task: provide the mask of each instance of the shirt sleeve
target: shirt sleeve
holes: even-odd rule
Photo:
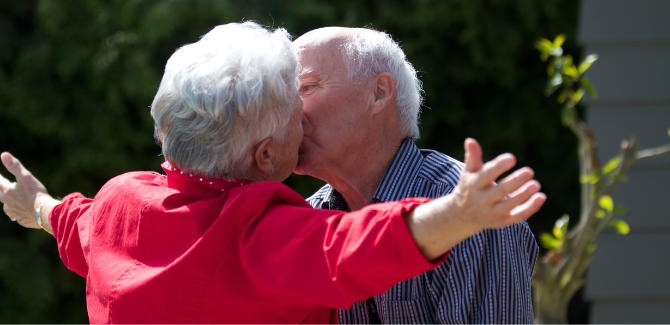
[[[445,260],[447,254],[436,261],[427,261],[417,247],[405,222],[404,215],[418,205],[429,200],[424,198],[414,198],[401,201],[371,205],[361,210],[349,213],[331,210],[315,210],[306,205],[301,207],[284,204],[269,205],[261,218],[249,223],[242,231],[240,251],[243,266],[261,292],[291,304],[303,304],[342,308],[347,308],[355,302],[384,292],[396,283],[432,269]]]
[[[57,242],[60,257],[66,267],[83,277],[87,277],[88,271],[88,267],[81,242],[78,222],[80,218],[93,204],[94,200],[85,197],[79,193],[75,193],[65,196],[61,204],[57,205],[52,211],[49,216],[49,221],[52,228],[53,234]]]

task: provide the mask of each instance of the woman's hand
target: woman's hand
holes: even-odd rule
[[[47,203],[51,209],[57,201],[50,196],[43,184],[32,175],[20,162],[20,161],[7,152],[5,152],[0,155],[2,162],[9,172],[15,176],[16,182],[11,182],[0,174],[0,200],[3,204],[3,209],[4,213],[21,225],[28,228],[40,228],[35,219],[35,210],[44,203]],[[42,213],[42,224],[46,228],[48,224],[47,214]]]
[[[474,139],[466,139],[465,144],[465,166],[458,184],[452,193],[419,206],[406,216],[409,229],[418,246],[426,258],[430,260],[439,257],[461,241],[485,229],[501,228],[524,221],[539,210],[546,200],[546,196],[540,192],[540,183],[533,179],[534,174],[531,168],[525,167],[514,172],[495,185],[495,180],[515,165],[516,159],[512,154],[503,154],[486,163],[482,163],[482,149]]]

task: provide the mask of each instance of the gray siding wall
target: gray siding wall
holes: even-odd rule
[[[589,107],[587,121],[598,137],[600,159],[604,162],[618,153],[620,141],[634,134],[639,140],[642,149],[669,143],[668,130],[670,126],[670,0],[582,0],[581,7],[579,40],[585,49],[585,54],[598,53],[599,59],[587,74],[597,89],[599,98],[586,101]],[[670,212],[670,155],[638,161],[629,174],[629,180],[620,187],[614,198],[615,202],[623,204],[630,210],[624,218],[631,227],[631,233],[623,237],[612,232],[604,233],[599,237],[597,250],[588,275],[586,298],[592,302],[591,323],[670,323]]]

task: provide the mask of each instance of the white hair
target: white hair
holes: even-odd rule
[[[359,81],[363,79],[371,78],[385,72],[389,73],[396,79],[396,97],[395,101],[401,121],[401,132],[408,134],[413,139],[419,139],[419,120],[420,108],[423,101],[422,94],[422,85],[412,64],[407,61],[405,54],[397,43],[386,33],[366,28],[360,30],[345,41],[343,45],[343,58],[350,80]]]
[[[286,140],[288,123],[292,114],[300,103],[297,86],[299,66],[289,33],[285,29],[267,30],[253,22],[218,25],[197,42],[181,47],[168,60],[160,86],[151,106],[151,114],[155,122],[155,137],[160,142],[165,159],[182,170],[212,178],[245,178],[249,176],[254,146],[268,136],[283,144]]]

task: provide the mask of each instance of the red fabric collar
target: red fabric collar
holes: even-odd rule
[[[167,174],[168,187],[173,188],[180,189],[196,187],[205,188],[222,192],[224,192],[234,187],[251,184],[250,181],[243,179],[235,179],[231,181],[220,179],[214,179],[206,178],[202,175],[192,174],[181,170],[171,164],[167,160],[161,165]]]

